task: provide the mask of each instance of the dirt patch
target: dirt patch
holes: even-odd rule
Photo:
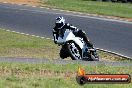
[[[127,20],[131,22],[132,22],[132,18],[128,19]]]
[[[34,6],[33,5],[37,6],[41,5],[40,0],[0,0],[0,2],[5,2],[15,4],[19,4],[30,5]]]

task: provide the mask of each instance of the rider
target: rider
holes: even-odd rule
[[[83,38],[84,40],[87,44],[89,48],[89,50],[94,50],[93,45],[86,36],[86,33],[84,31],[80,30],[74,26],[70,25],[69,23],[65,23],[65,21],[64,17],[60,16],[56,18],[55,27],[53,29],[54,43],[58,43],[54,40],[58,40],[58,38],[59,34],[60,34],[62,38],[63,38],[65,30],[68,29],[73,31],[73,35],[74,33],[76,37],[77,36]]]

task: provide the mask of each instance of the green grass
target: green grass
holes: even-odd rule
[[[51,63],[33,64],[17,63],[10,63],[0,62],[0,88],[103,88],[101,87],[110,88],[131,88],[132,84],[132,83],[128,84],[87,84],[83,86],[78,85],[75,78],[78,70],[78,67],[83,67],[86,71],[86,73],[92,74],[96,73],[98,74],[102,73],[107,74],[128,74],[132,75],[132,67],[128,66],[122,67],[124,66],[113,66],[99,65],[95,66],[85,65],[84,66],[77,63],[73,64],[68,64],[64,65]],[[31,35],[23,35],[11,32],[9,32],[0,29],[0,57],[17,57],[36,58],[42,58],[55,59],[59,58],[59,50],[61,48],[54,44],[52,40],[43,39],[30,36]],[[102,52],[99,52],[100,56],[103,57],[108,60],[109,59],[111,59],[108,57],[114,57],[117,59],[121,58],[110,54]]]
[[[95,14],[106,15],[121,17],[126,18],[132,18],[132,4],[128,3],[127,4],[125,3],[126,4],[122,3],[117,3],[105,2],[101,2],[86,0],[40,0],[43,4],[43,6],[47,6],[48,7],[62,9],[66,10],[75,11],[89,13]]]
[[[47,39],[43,39],[30,36],[22,35],[15,33],[4,31],[0,29],[0,57],[23,57],[27,58],[25,57],[30,58],[47,58],[52,59],[59,58],[58,54],[59,50],[59,47],[53,43],[53,41]]]
[[[56,59],[60,58],[59,56],[59,52],[61,47],[55,44],[54,43],[52,40],[47,39],[43,39],[35,37],[33,37],[29,35],[23,35],[11,32],[10,32],[0,29],[0,57],[10,57],[27,58],[40,58],[45,59],[43,58],[50,59]],[[99,56],[104,60],[111,61],[127,61],[125,62],[132,61],[125,58],[120,57],[112,54],[100,51],[98,51]],[[71,58],[66,58],[69,59]]]
[[[77,84],[76,79],[75,79],[77,74],[78,68],[80,65],[76,63],[77,64],[56,65],[58,64],[36,64],[12,63],[0,63],[0,87],[3,88],[131,88],[132,84],[132,83],[128,84],[86,84],[83,86],[79,86],[81,85]],[[89,66],[83,65],[85,66],[80,66],[83,67],[86,71],[86,73],[93,74],[97,73],[98,74],[102,73],[107,74],[117,74],[121,73],[126,74],[126,73],[132,75],[132,67],[127,67],[119,66],[121,67],[105,66],[100,65],[96,66]]]

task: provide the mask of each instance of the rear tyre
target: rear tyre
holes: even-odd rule
[[[92,61],[99,61],[99,57],[94,57],[96,56],[92,55],[91,56]]]
[[[67,44],[70,56],[72,59],[73,60],[81,60],[82,59],[81,50],[77,44],[73,42],[71,42]]]

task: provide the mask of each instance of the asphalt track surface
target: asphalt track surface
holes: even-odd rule
[[[70,64],[76,64],[90,66],[99,66],[97,65],[106,66],[129,66],[127,67],[132,66],[132,63],[130,62],[117,62],[103,61],[98,61],[100,62],[96,61],[87,61],[73,60],[69,60],[71,61],[67,60],[55,59],[57,60],[53,59],[55,60],[44,59],[32,58],[2,58],[1,56],[0,61],[0,62],[4,63],[3,62],[13,63],[11,62],[15,63],[13,62],[17,63],[21,63],[34,64],[42,64],[40,63],[45,64],[57,64],[61,65]]]
[[[44,37],[53,38],[52,35],[52,29],[54,26],[54,22],[56,17],[60,16],[60,15],[65,17],[67,22],[71,23],[78,27],[79,29],[83,29],[87,34],[87,35],[93,43],[94,43],[95,47],[119,53],[129,57],[132,57],[132,23],[128,22],[125,22],[114,20],[109,19],[109,20],[103,18],[91,17],[88,16],[71,13],[46,9],[29,7],[27,6],[23,6],[7,4],[0,4],[0,27],[9,29],[13,31],[16,31],[34,35],[38,35]]]

